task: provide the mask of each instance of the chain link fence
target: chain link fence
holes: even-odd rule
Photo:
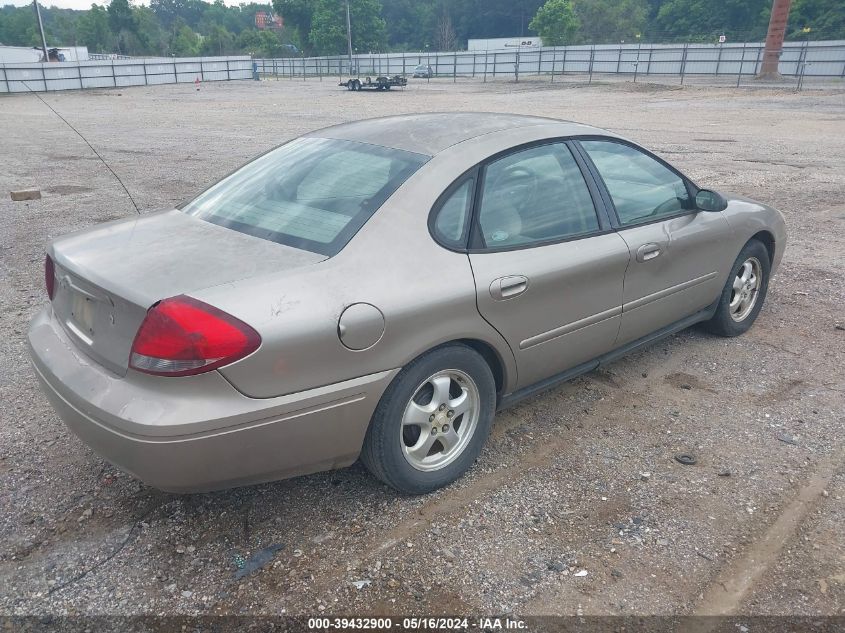
[[[302,79],[310,77],[378,76],[411,75],[419,66],[434,78],[475,78],[483,81],[504,80],[517,81],[541,76],[552,82],[570,79],[591,82],[595,76],[621,76],[631,80],[694,82],[712,82],[740,85],[750,82],[758,74],[763,56],[764,43],[721,44],[630,44],[536,48],[520,50],[354,55],[351,66],[347,56],[255,59],[260,74],[277,78]],[[801,89],[810,79],[814,85],[845,87],[845,41],[813,42],[786,42],[781,55],[779,70],[786,84]]]

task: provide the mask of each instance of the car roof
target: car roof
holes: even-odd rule
[[[577,123],[536,116],[512,114],[474,112],[408,114],[364,120],[332,126],[307,134],[311,136],[363,142],[433,156],[454,145],[479,136],[494,134],[516,128],[542,125],[555,127],[550,132],[549,137],[561,137],[590,134],[614,135],[604,130]]]

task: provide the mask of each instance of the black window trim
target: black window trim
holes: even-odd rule
[[[616,231],[622,231],[698,213],[699,209],[694,206],[689,209],[684,209],[676,213],[627,224],[621,223],[616,208],[606,184],[586,149],[582,146],[581,141],[598,141],[613,142],[630,147],[646,155],[665,167],[681,179],[693,204],[696,196],[700,188],[689,178],[672,165],[652,152],[628,140],[612,136],[596,135],[578,135],[572,137],[571,140],[587,166],[600,189],[602,198],[610,216],[611,223]]]
[[[437,244],[450,251],[471,254],[482,254],[504,252],[547,246],[599,236],[614,232],[613,217],[602,194],[602,190],[596,181],[590,163],[586,162],[572,136],[562,136],[537,140],[510,147],[487,157],[463,173],[448,186],[435,202],[429,214],[428,225],[430,234]],[[486,168],[493,162],[510,155],[534,148],[553,144],[563,144],[568,148],[580,171],[591,198],[599,225],[599,229],[571,236],[500,247],[485,247],[480,240],[478,220],[482,191],[486,174]],[[466,221],[470,222],[469,229],[464,237],[462,245],[448,244],[438,236],[435,230],[436,217],[449,197],[469,178],[474,178],[475,182],[470,201],[470,212]]]

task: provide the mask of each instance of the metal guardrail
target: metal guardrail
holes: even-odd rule
[[[194,82],[198,79],[203,82],[248,79],[253,78],[253,60],[247,56],[196,58],[164,58],[117,60],[92,60],[79,62],[27,63],[0,64],[0,93],[37,92],[81,89],[153,85]]]
[[[757,76],[765,48],[763,43],[729,44],[679,44],[673,45],[633,44],[557,47],[495,51],[478,51],[438,53],[392,53],[353,56],[351,74],[348,56],[255,59],[259,73],[279,77],[296,78],[351,75],[380,75],[411,74],[417,65],[431,65],[434,77],[445,78],[469,77],[487,79],[506,78],[516,80],[529,75],[549,76],[551,80],[570,74],[589,76],[607,74],[632,76],[634,80],[647,76],[678,77],[682,84],[686,77],[707,76],[736,77],[738,86],[742,79]],[[845,78],[845,41],[829,42],[791,42],[784,45],[780,61],[780,74],[801,81],[805,78],[816,77],[839,79]]]

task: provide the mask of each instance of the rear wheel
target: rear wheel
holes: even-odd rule
[[[766,297],[771,266],[768,251],[762,243],[756,240],[751,240],[744,247],[735,261],[722,292],[715,314],[704,326],[712,333],[727,337],[737,336],[747,331],[757,318]]]
[[[451,483],[467,471],[479,455],[490,429],[495,411],[495,382],[490,368],[480,355],[464,345],[449,345],[432,351],[415,360],[400,372],[385,392],[375,412],[364,442],[361,459],[371,473],[385,483],[406,494],[424,494]]]

